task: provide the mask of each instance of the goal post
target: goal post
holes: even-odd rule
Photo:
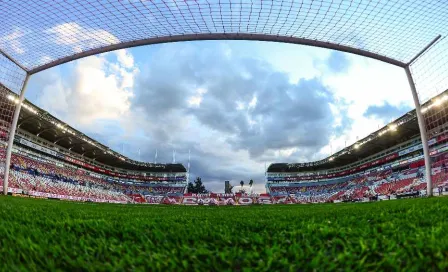
[[[4,177],[3,186],[3,192],[6,196],[8,193],[9,175],[11,162],[12,150],[17,127],[18,120],[24,99],[27,86],[30,75],[26,74],[23,85],[21,89],[20,94],[15,100],[15,107],[13,116],[12,121],[10,127],[9,136],[6,150],[5,161]]]
[[[410,87],[415,107],[416,114],[419,128],[423,150],[425,166],[425,177],[427,188],[427,195],[432,197],[432,190],[431,169],[431,162],[427,135],[426,130],[426,125],[425,120],[422,113],[420,101],[416,90],[415,83],[413,79],[408,65],[405,69],[406,74]]]
[[[448,89],[448,40],[445,35],[437,38],[412,59],[405,68],[413,96],[417,114],[424,152],[425,164],[426,171],[425,176],[427,184],[427,195],[432,197],[434,188],[439,187],[440,178],[433,178],[438,176],[432,169],[434,162],[431,156],[438,155],[436,150],[430,150],[428,141],[433,140],[438,141],[442,141],[441,135],[448,132],[448,109],[447,105],[443,103],[448,97],[439,96]],[[424,104],[428,106],[420,107]]]
[[[1,51],[0,52],[0,182],[2,185],[4,195],[8,193],[8,178],[12,147],[13,142],[21,105],[19,102],[20,94],[24,94],[23,90],[28,77],[27,72],[18,64],[8,56]]]

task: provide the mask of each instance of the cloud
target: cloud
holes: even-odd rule
[[[376,105],[370,105],[364,113],[365,118],[366,117],[371,117],[389,122],[397,118],[412,109],[410,107],[406,105],[394,106],[389,103],[386,101],[384,104],[380,106]]]
[[[40,105],[70,124],[114,149],[136,160],[140,152],[142,160],[153,161],[156,148],[159,162],[172,162],[172,150],[176,150],[177,161],[187,165],[189,149],[191,152],[191,177],[201,176],[208,188],[215,191],[223,191],[223,180],[230,180],[235,186],[241,180],[255,179],[258,191],[263,191],[264,165],[274,162],[303,162],[321,159],[343,147],[346,140],[349,145],[357,137],[370,132],[383,122],[378,115],[363,115],[372,106],[382,106],[386,100],[393,107],[406,106],[406,87],[402,84],[399,71],[349,55],[341,56],[327,50],[306,48],[305,52],[311,56],[299,65],[295,62],[288,62],[287,68],[281,69],[281,62],[273,62],[266,55],[267,46],[258,51],[258,45],[247,51],[247,46],[260,44],[245,42],[231,44],[227,42],[188,42],[160,45],[104,54],[77,61],[58,71],[53,70],[31,79],[40,81]],[[283,47],[292,49],[291,45],[271,44],[272,51],[279,57]],[[334,60],[336,66],[332,68],[326,67]]]
[[[346,145],[352,144],[358,139],[365,137],[382,126],[386,125],[390,120],[384,119],[380,119],[375,116],[365,116],[364,114],[370,106],[381,106],[386,103],[403,109],[402,115],[405,109],[411,109],[413,106],[412,98],[406,76],[402,68],[397,67],[374,60],[351,54],[346,54],[350,61],[350,65],[346,73],[324,73],[322,77],[325,84],[332,87],[330,89],[337,100],[342,100],[346,103],[342,108],[346,110],[341,114],[342,122],[350,120],[351,124],[345,131],[340,131],[340,136],[332,138],[326,147],[324,152],[330,155],[330,150],[337,151],[341,149]],[[398,118],[400,114],[395,116],[390,118]],[[340,103],[336,109],[341,109]],[[343,125],[340,127],[348,127]],[[330,146],[331,141],[332,149]]]
[[[329,57],[326,62],[328,68],[331,72],[336,73],[345,73],[348,71],[350,64],[349,58],[348,58],[346,53],[343,53],[339,51],[332,51]]]
[[[195,129],[196,134],[207,135],[214,132],[219,135],[232,151],[245,151],[250,159],[261,160],[268,151],[294,149],[293,154],[300,154],[301,159],[307,159],[304,155],[317,153],[328,141],[332,133],[334,120],[329,104],[336,103],[331,92],[318,78],[300,80],[297,84],[291,83],[287,74],[276,70],[268,63],[255,58],[235,58],[222,47],[214,46],[200,49],[193,43],[181,47],[170,45],[163,46],[136,83],[136,95],[133,99],[133,108],[140,108],[146,115],[147,131],[155,143],[180,142],[178,136],[186,134],[181,132]],[[284,157],[288,157],[288,152],[283,152]]]
[[[338,51],[332,50],[327,50],[327,53],[330,53],[321,58],[314,58],[313,61],[314,67],[320,71],[320,75],[327,75],[336,76],[340,75],[347,74],[352,65],[352,61],[349,56],[349,54]]]
[[[102,29],[96,29],[92,28],[84,27],[77,23],[73,22],[69,22],[54,26],[44,31],[45,34],[50,36],[50,40],[59,45],[70,46],[75,53],[79,53],[90,49],[112,44],[116,44],[120,42],[120,40],[112,34]]]
[[[10,48],[11,49],[16,53],[21,55],[25,53],[26,51],[20,39],[25,35],[25,31],[18,27],[15,27],[13,31],[5,36],[1,37],[0,38],[0,48],[6,49]]]
[[[119,50],[115,51],[115,53],[117,57],[118,62],[124,66],[126,68],[132,68],[134,65],[134,59],[132,55],[126,50],[124,49]]]
[[[267,80],[272,84],[285,85],[275,90],[269,85],[257,93],[257,97],[259,101],[253,111],[248,111],[247,114],[246,122],[240,125],[237,136],[232,142],[236,148],[243,149],[248,149],[251,156],[255,158],[264,154],[265,150],[286,150],[297,149],[304,153],[308,150],[312,153],[317,153],[319,149],[327,143],[331,134],[333,129],[331,125],[335,122],[329,105],[335,101],[332,95],[319,79],[315,78],[310,80],[301,80],[296,84],[287,84],[276,82],[276,80],[282,80],[287,81],[287,78],[279,77]]]
[[[134,82],[134,78],[138,73],[138,69],[128,69],[130,61],[122,58],[118,57],[118,62],[112,62],[108,60],[107,55],[99,55],[82,59],[78,61],[70,67],[69,75],[65,77],[61,77],[58,72],[50,70],[36,76],[35,82],[40,83],[41,89],[37,103],[43,108],[54,114],[63,120],[76,127],[94,132],[100,128],[97,124],[100,119],[104,121],[111,120],[118,121],[126,116],[130,111],[132,93]]]

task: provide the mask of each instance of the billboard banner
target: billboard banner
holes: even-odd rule
[[[48,148],[36,144],[29,141],[25,139],[17,136],[15,140],[19,142],[21,144],[31,148],[39,151],[56,157],[60,157],[60,153],[54,151]]]
[[[161,204],[170,205],[178,205],[182,204],[183,196],[164,196],[162,199]]]
[[[233,194],[185,194],[182,196],[159,196],[149,195],[145,196],[146,204],[157,205],[161,204],[168,205],[179,205],[198,206],[202,205],[207,206],[239,206],[260,205],[283,204],[299,204],[304,202],[294,196],[282,195],[284,196],[272,196],[268,194],[255,194],[251,195]]]
[[[398,153],[400,157],[401,156],[402,156],[413,152],[419,150],[423,148],[421,144],[414,146],[401,151]]]

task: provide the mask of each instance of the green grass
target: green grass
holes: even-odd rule
[[[393,270],[414,271],[448,269],[448,198],[401,200],[360,204],[344,204],[232,207],[149,206],[75,203],[46,200],[0,197],[0,270],[8,271],[29,270],[43,271],[54,270],[73,271],[114,270],[175,271],[188,270],[215,271],[228,270],[253,271],[284,271],[316,270],[360,271]]]

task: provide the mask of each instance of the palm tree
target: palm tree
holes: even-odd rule
[[[244,181],[240,181],[241,189],[243,189],[244,183]]]
[[[254,182],[252,179],[249,181],[249,186],[252,187]]]

